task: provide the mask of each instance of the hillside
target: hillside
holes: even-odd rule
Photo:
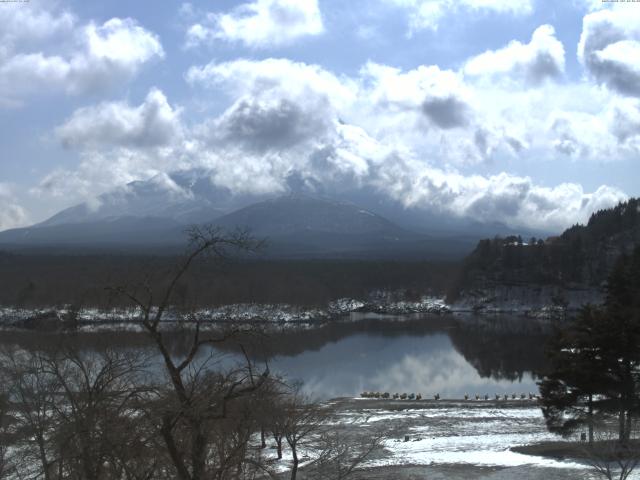
[[[599,211],[593,214],[586,225],[576,225],[568,229],[559,236],[545,239],[525,239],[515,236],[493,238],[480,241],[472,253],[465,259],[460,276],[448,296],[450,301],[466,303],[477,309],[522,309],[527,307],[564,306],[577,307],[586,302],[596,302],[600,300],[603,285],[615,261],[621,254],[630,252],[635,245],[640,244],[640,199],[631,199],[611,209]]]
[[[261,257],[273,259],[398,259],[402,260],[447,259],[461,259],[473,246],[479,237],[455,235],[432,235],[408,229],[360,205],[350,202],[298,194],[291,194],[252,203],[221,215],[222,211],[228,210],[230,203],[215,203],[225,207],[217,209],[205,203],[183,200],[167,203],[156,187],[143,184],[133,184],[124,196],[106,195],[101,198],[101,207],[94,212],[82,205],[68,209],[37,225],[0,232],[0,248],[10,251],[28,252],[33,250],[68,254],[106,252],[143,253],[174,253],[182,251],[187,241],[186,229],[192,224],[214,224],[226,230],[246,228],[257,238],[266,240],[266,246],[260,253]]]

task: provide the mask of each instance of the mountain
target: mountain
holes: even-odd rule
[[[137,250],[149,248],[153,249],[183,246],[186,239],[184,232],[186,226],[170,219],[153,217],[138,217],[124,216],[80,223],[63,223],[41,224],[37,226],[8,230],[0,233],[0,246],[6,249],[50,248],[68,250],[78,249],[101,250],[125,250],[132,249]]]
[[[281,237],[311,233],[319,233],[353,235],[376,235],[391,238],[401,237],[410,233],[377,214],[352,204],[298,194],[293,194],[253,204],[217,219],[214,223],[223,227],[248,226],[256,236]]]
[[[299,194],[293,194],[257,203],[238,210],[215,220],[214,224],[226,229],[247,228],[258,238],[267,238],[266,250],[269,255],[279,257],[354,257],[421,256],[420,248],[424,249],[424,237],[404,229],[379,215],[353,204]]]
[[[460,276],[449,296],[451,300],[465,298],[475,304],[482,303],[486,306],[504,305],[547,304],[561,306],[568,304],[574,308],[588,302],[598,303],[601,299],[605,282],[614,264],[621,255],[630,253],[640,242],[640,199],[631,199],[613,208],[599,211],[593,214],[586,225],[575,225],[556,237],[550,237],[544,240],[528,239],[512,236],[482,240],[465,260]]]
[[[184,245],[186,238],[184,232],[189,225],[215,223],[225,228],[248,226],[254,235],[271,239],[265,255],[281,258],[286,257],[393,258],[459,259],[472,250],[477,241],[491,232],[510,234],[515,233],[504,225],[487,225],[441,213],[434,213],[415,208],[408,208],[368,188],[358,188],[349,192],[319,193],[292,181],[289,194],[276,198],[272,195],[238,194],[214,185],[211,179],[215,172],[204,169],[192,169],[157,175],[145,181],[136,181],[98,196],[91,200],[66,209],[31,227],[0,232],[0,247],[12,249],[18,248],[97,249],[173,250]]]
[[[410,231],[375,213],[353,204],[299,194],[292,194],[252,204],[206,222],[226,230],[247,229],[257,238],[267,240],[261,255],[267,258],[373,258],[418,259],[434,258],[443,259],[460,258],[471,246],[468,241],[433,237]],[[140,251],[165,250],[172,251],[183,248],[187,239],[185,231],[189,224],[169,217],[139,216],[120,216],[84,217],[80,207],[64,211],[47,221],[32,227],[0,232],[0,246],[7,248],[53,248],[66,250],[129,250]],[[159,213],[140,209],[137,213]],[[212,218],[219,212],[213,211]]]
[[[228,189],[215,187],[210,180],[210,172],[200,169],[194,169],[164,174],[159,174],[145,181],[135,181],[98,196],[94,199],[63,210],[35,227],[101,222],[105,220],[110,221],[123,217],[166,219],[184,225],[209,222],[213,219],[265,197],[256,195],[232,195]]]

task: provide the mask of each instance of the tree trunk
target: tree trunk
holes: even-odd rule
[[[178,449],[172,432],[172,418],[165,415],[163,418],[163,423],[161,428],[161,432],[169,453],[172,462],[177,472],[179,480],[191,480],[191,477],[186,467],[181,453]]]
[[[290,480],[296,480],[297,473],[299,461],[297,454],[297,449],[295,443],[291,446],[291,447],[293,459],[293,463],[292,467]]]
[[[264,449],[265,449],[267,445],[266,444],[265,431],[264,426],[261,426],[261,448]]]
[[[277,450],[277,456],[278,460],[281,460],[282,458],[282,438],[280,437],[274,436],[275,442],[276,440]]]
[[[590,394],[588,404],[588,442],[591,447],[593,444],[594,439],[593,416],[593,396],[594,395]]]
[[[190,426],[192,430],[192,463],[192,480],[200,480],[204,479],[206,462],[206,438],[202,431],[202,424],[196,420],[192,420]]]
[[[632,424],[632,412],[631,410],[627,410],[626,415],[625,436],[625,442],[627,442],[630,440]]]
[[[51,466],[48,461],[45,446],[45,441],[43,436],[39,431],[37,437],[37,441],[39,449],[39,453],[41,461],[43,467],[44,479],[46,480],[50,480],[51,476],[50,471]]]

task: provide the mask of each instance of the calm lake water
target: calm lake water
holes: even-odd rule
[[[530,319],[500,317],[494,318],[410,315],[400,316],[382,316],[354,314],[349,318],[316,327],[298,329],[287,326],[245,346],[260,365],[267,358],[271,371],[303,382],[303,389],[310,395],[319,399],[358,395],[363,391],[422,393],[426,398],[438,393],[444,398],[460,398],[467,392],[470,396],[537,392],[534,373],[544,368],[544,344],[548,336],[549,326]],[[129,333],[108,333],[75,334],[75,338],[86,348],[97,348],[105,344],[121,344],[130,348],[147,348],[144,335]],[[31,332],[4,334],[0,335],[0,343],[18,343],[24,348],[34,348],[36,343],[52,344],[61,338],[61,334],[38,334]],[[224,356],[220,365],[230,366],[242,358],[235,342],[231,342],[217,350]],[[175,352],[185,351],[187,341],[183,346],[176,335]]]
[[[412,316],[371,319],[356,317],[351,322],[328,326],[302,334],[286,335],[270,345],[272,355],[270,362],[272,370],[303,381],[303,388],[310,394],[322,398],[359,395],[363,391],[422,393],[430,398],[437,392],[444,398],[462,398],[465,393],[472,395],[538,392],[534,372],[544,368],[544,345],[548,335],[542,325],[521,319],[465,319]]]

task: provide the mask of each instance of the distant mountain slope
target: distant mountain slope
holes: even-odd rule
[[[227,229],[247,227],[256,237],[268,239],[265,252],[269,256],[295,258],[305,257],[320,258],[334,257],[363,258],[421,258],[442,256],[449,258],[461,255],[470,246],[463,243],[445,242],[406,230],[383,217],[353,204],[297,194],[256,203],[215,220],[215,224]]]
[[[225,229],[246,228],[257,238],[266,239],[266,246],[262,253],[265,258],[419,259],[458,259],[471,249],[475,241],[473,237],[458,236],[454,237],[430,236],[409,231],[381,216],[354,204],[298,194],[258,202],[219,217],[213,209],[207,222]],[[5,249],[44,248],[62,249],[66,252],[76,250],[144,250],[174,250],[184,248],[187,239],[185,231],[189,227],[182,216],[179,220],[164,216],[104,216],[104,210],[97,219],[92,216],[84,217],[77,207],[64,212],[46,222],[30,227],[0,232],[0,247]]]
[[[186,169],[156,176],[143,181],[134,181],[64,210],[31,227],[0,232],[0,248],[64,247],[67,251],[81,247],[106,249],[116,245],[119,251],[133,245],[138,250],[146,244],[162,248],[185,244],[184,230],[190,225],[216,222],[223,227],[249,226],[254,235],[271,239],[268,255],[277,257],[402,258],[459,259],[471,251],[478,240],[492,232],[511,234],[513,230],[504,225],[479,223],[472,219],[411,207],[383,196],[373,189],[357,188],[328,198],[307,191],[314,189],[289,186],[295,193],[276,198],[271,195],[237,194],[212,182],[215,172],[207,169]]]
[[[262,199],[264,197],[252,195],[233,195],[227,189],[214,187],[210,180],[210,172],[198,169],[173,172],[169,174],[159,174],[145,181],[135,181],[100,195],[94,199],[63,210],[37,226],[45,226],[99,222],[121,217],[164,218],[182,224],[205,223],[240,207]]]
[[[184,232],[185,226],[171,219],[152,217],[127,217],[106,218],[99,221],[88,221],[83,223],[43,224],[38,226],[8,230],[0,233],[0,246],[24,248],[35,247],[87,247],[91,248],[120,247],[152,247],[183,246],[186,239]]]
[[[616,260],[621,254],[630,252],[635,246],[640,244],[640,199],[631,199],[612,208],[594,213],[586,225],[573,226],[557,237],[534,241],[513,236],[482,240],[465,260],[461,275],[450,295],[451,299],[472,295],[485,298],[499,297],[508,300],[509,295],[526,295],[525,290],[541,289],[555,296],[556,303],[564,303],[568,290],[599,292]]]
[[[310,233],[325,233],[355,235],[373,234],[394,237],[410,235],[409,233],[385,218],[352,204],[316,198],[305,195],[288,195],[254,204],[217,219],[215,223],[224,227],[248,226],[255,235],[274,237]]]

